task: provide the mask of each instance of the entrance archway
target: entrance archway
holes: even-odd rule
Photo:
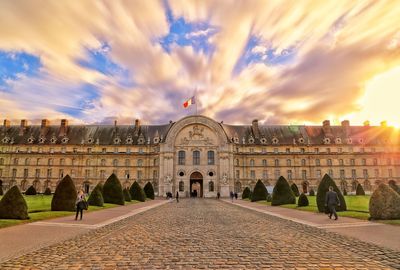
[[[193,197],[203,197],[203,177],[201,173],[199,172],[193,172],[190,176],[190,196]]]

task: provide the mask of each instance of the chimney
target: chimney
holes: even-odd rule
[[[258,139],[260,138],[260,133],[258,124],[258,120],[256,119],[252,121],[252,132],[255,138]]]
[[[329,120],[324,120],[323,123],[323,131],[326,137],[327,136],[332,135],[331,129],[330,122]]]
[[[381,127],[387,127],[387,121],[383,121],[380,123]]]
[[[20,125],[19,136],[23,136],[27,127],[27,121],[26,119],[22,119]]]
[[[40,132],[41,136],[45,136],[47,132],[49,126],[49,122],[50,123],[48,119],[42,119],[41,126],[41,130]]]
[[[59,137],[63,137],[67,135],[68,129],[68,120],[66,119],[61,119],[61,123],[59,133]]]
[[[10,124],[10,120],[6,119],[4,121],[4,128],[6,129],[10,128],[11,122]]]
[[[350,125],[350,124],[349,120],[343,120],[341,123],[341,125],[345,134],[345,136],[348,136],[349,135]]]
[[[370,122],[371,121],[367,120],[363,122],[363,125],[366,126],[370,126]]]
[[[141,120],[137,119],[135,120],[134,135],[135,136],[139,136],[140,125],[140,121]]]

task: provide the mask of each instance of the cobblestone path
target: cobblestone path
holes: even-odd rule
[[[271,269],[400,269],[400,253],[327,232],[326,231],[248,210],[221,201],[202,199],[187,199],[177,203],[170,203],[77,237],[6,262],[0,265],[0,269],[175,269],[208,269],[254,269],[258,268]]]

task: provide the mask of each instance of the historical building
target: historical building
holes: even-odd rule
[[[51,125],[45,118],[39,126],[29,126],[26,120],[21,120],[20,125],[11,125],[9,120],[5,120],[0,132],[0,184],[6,189],[17,184],[23,191],[33,184],[39,192],[50,186],[53,192],[59,180],[68,173],[79,187],[89,191],[99,182],[104,181],[112,173],[116,174],[124,186],[129,186],[137,180],[142,186],[149,181],[153,183],[155,190],[159,195],[179,191],[182,198],[196,192],[198,196],[214,197],[218,191],[225,197],[232,191],[240,192],[247,186],[253,187],[259,178],[268,186],[272,186],[281,174],[290,182],[296,183],[302,191],[307,192],[316,187],[324,174],[329,174],[342,190],[353,191],[357,183],[362,184],[366,191],[370,191],[379,183],[393,181],[400,185],[400,157],[398,132],[384,123],[380,126],[371,126],[367,123],[362,126],[350,126],[349,121],[343,121],[341,126],[331,126],[329,121],[324,121],[322,126],[274,125],[259,125],[256,119],[249,125],[230,125],[217,122],[205,116],[196,115],[183,118],[165,125],[142,125],[138,119],[134,125],[81,125],[69,125],[67,120],[61,120],[60,125]]]

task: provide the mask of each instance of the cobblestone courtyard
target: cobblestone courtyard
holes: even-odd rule
[[[244,209],[224,202],[202,199],[187,199],[177,203],[170,203],[126,219],[52,246],[47,247],[6,262],[0,265],[0,269],[181,269],[204,268],[249,269],[259,268],[272,269],[322,269],[400,269],[400,253],[334,234],[315,228]]]

